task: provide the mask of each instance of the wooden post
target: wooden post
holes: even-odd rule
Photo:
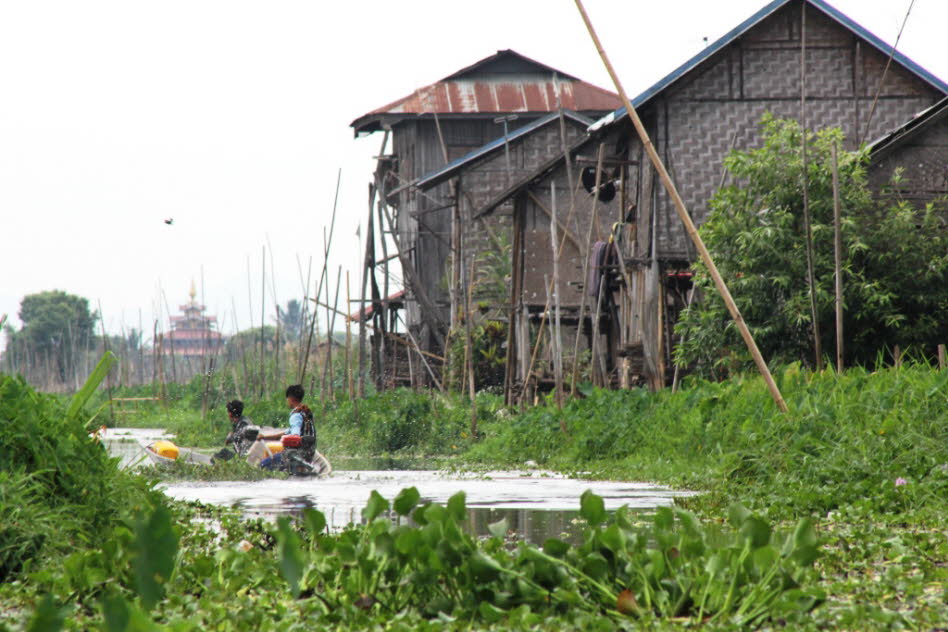
[[[628,97],[600,42],[581,0],[575,0],[588,31],[615,85],[630,118],[652,163],[659,175],[689,236],[695,245],[742,336],[778,408],[783,412],[788,412],[787,406],[744,320],[727,287],[697,230],[677,190]]]
[[[842,373],[844,367],[843,310],[842,264],[841,259],[842,248],[841,229],[841,210],[838,171],[837,145],[835,141],[832,146],[832,176],[834,219],[834,254],[835,300],[836,350],[836,365],[838,373]]]
[[[801,53],[800,70],[801,92],[800,114],[801,136],[803,215],[805,234],[805,245],[807,268],[807,282],[809,289],[809,293],[811,313],[811,328],[813,339],[816,370],[822,370],[823,363],[817,304],[814,265],[815,258],[809,205],[808,184],[807,139],[806,110],[806,2],[802,2],[801,7]]]
[[[946,368],[946,344],[939,344],[937,347],[938,362],[940,371]]]
[[[902,364],[902,353],[900,347],[897,343],[894,347],[893,351],[894,365],[897,369],[901,368]]]

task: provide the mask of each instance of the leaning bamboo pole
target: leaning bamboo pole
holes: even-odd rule
[[[665,166],[654,147],[643,125],[629,99],[598,37],[581,0],[574,0],[594,44],[620,96],[627,113],[654,167],[674,204],[677,213],[700,255],[740,332],[753,358],[758,369],[763,377],[778,408],[783,412],[788,412],[787,406],[741,314],[703,241],[700,236]]]

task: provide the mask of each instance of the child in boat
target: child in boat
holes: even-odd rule
[[[226,447],[214,455],[215,460],[230,460],[235,454],[242,455],[247,453],[254,441],[246,436],[245,431],[253,425],[251,420],[243,415],[244,402],[235,399],[226,404],[226,408],[232,427],[225,440]],[[232,445],[234,450],[229,449]]]

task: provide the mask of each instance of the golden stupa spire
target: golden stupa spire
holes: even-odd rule
[[[192,305],[195,302],[196,298],[196,288],[194,280],[192,278],[190,290],[189,294],[191,301]]]

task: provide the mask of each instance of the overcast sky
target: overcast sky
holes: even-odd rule
[[[322,264],[322,230],[329,220],[337,172],[341,167],[342,183],[331,267],[351,269],[353,293],[357,293],[360,256],[356,230],[366,211],[366,190],[382,135],[354,140],[349,123],[355,118],[506,47],[595,84],[613,89],[571,0],[375,1],[108,0],[1,0],[0,17],[0,315],[7,313],[14,324],[23,295],[58,288],[100,302],[109,331],[138,326],[140,309],[147,331],[156,317],[167,328],[159,285],[174,311],[186,298],[192,278],[200,289],[202,269],[206,304],[223,322],[225,332],[244,327],[260,322],[261,249],[269,239],[274,249],[277,299],[282,303],[302,293],[297,264],[313,259],[314,276]],[[764,5],[766,0],[665,0],[661,2],[587,0],[587,7],[631,97],[669,71]],[[948,1],[917,0],[898,49],[940,77],[948,78],[948,47],[945,42]],[[891,44],[894,40],[910,0],[833,0],[835,6]],[[268,269],[268,319],[273,306]],[[252,297],[248,297],[248,257]]]

